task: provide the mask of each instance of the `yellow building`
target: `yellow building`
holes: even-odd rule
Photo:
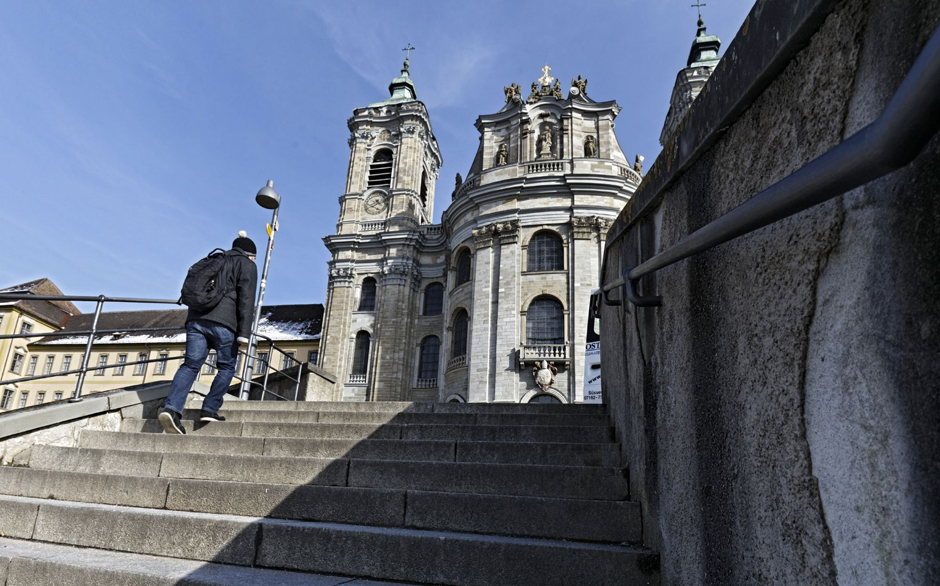
[[[101,312],[84,386],[82,395],[157,381],[171,380],[182,361],[185,349],[185,329],[186,309]],[[3,380],[80,370],[88,337],[79,333],[91,330],[93,314],[80,314],[76,309],[53,325],[54,312],[46,307],[47,320],[40,320],[35,309],[29,314],[26,309],[45,302],[22,301],[0,306],[3,310],[0,331],[7,333],[18,332],[23,323],[30,323],[33,332],[77,332],[71,335],[26,339],[3,340],[8,345],[0,347],[5,357]],[[270,306],[263,308],[258,333],[272,340],[277,347],[300,362],[317,361],[323,306],[319,304]],[[74,374],[4,385],[0,412],[68,398],[74,393],[78,375]],[[266,339],[259,341],[259,356],[274,368],[284,370],[289,364],[284,355],[271,349]],[[200,372],[199,381],[209,384],[215,375],[213,351]],[[9,292],[35,291],[27,288]],[[54,293],[41,293],[62,295],[56,288]],[[140,363],[148,359],[156,362]],[[256,374],[264,374],[260,368]]]
[[[43,373],[47,367],[48,357],[28,351],[30,344],[40,339],[29,335],[54,332],[63,328],[71,318],[81,313],[72,303],[64,301],[19,300],[15,301],[0,301],[0,335],[19,335],[20,337],[0,339],[0,380],[14,380]],[[7,383],[0,386],[0,412],[36,404],[37,395],[24,387],[22,383]],[[0,293],[14,293],[38,295],[62,295],[61,291],[48,279],[43,278],[0,290]],[[51,395],[39,401],[51,399]]]

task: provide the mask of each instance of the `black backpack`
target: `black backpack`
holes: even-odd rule
[[[182,287],[180,301],[191,309],[200,312],[208,311],[216,307],[228,291],[227,283],[221,282],[225,275],[223,271],[226,260],[225,251],[218,248],[210,252],[208,256],[200,260],[190,267]]]

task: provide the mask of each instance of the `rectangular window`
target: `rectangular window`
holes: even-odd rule
[[[19,408],[25,408],[27,403],[28,397],[28,392],[24,391],[25,392],[21,392],[19,404]]]
[[[318,351],[316,350],[312,350],[309,354],[308,363],[316,365],[318,358]]]
[[[13,398],[14,392],[13,390],[8,389],[4,390],[3,397],[0,401],[0,410],[6,410],[11,407]]]
[[[165,375],[167,366],[168,353],[162,351],[159,356],[160,362],[157,363],[155,373],[157,375]]]
[[[38,361],[38,356],[31,356],[28,365],[26,375],[31,376],[35,375],[37,365]]]
[[[0,326],[2,326],[3,321],[3,317],[5,316],[1,315],[0,316]],[[1,334],[3,332],[1,331],[0,331]]]
[[[137,362],[139,363],[135,365],[134,375],[144,375],[147,365],[144,361],[148,360],[149,355],[146,353],[139,353],[137,357]]]
[[[43,372],[44,376],[45,375],[51,374],[54,362],[55,356],[53,355],[48,355],[45,362]]]
[[[294,365],[294,360],[295,352],[289,352],[284,355],[282,362],[282,366],[281,370],[286,370]]]
[[[24,355],[16,353],[12,360],[10,371],[16,374],[20,374],[24,360]]]
[[[119,354],[117,360],[118,365],[114,370],[114,376],[120,376],[124,374],[124,365],[127,361],[127,354]]]
[[[256,374],[264,374],[267,370],[269,352],[259,352],[257,361],[255,365],[256,367]]]
[[[65,355],[63,359],[61,366],[60,372],[66,372],[70,370],[72,355]]]
[[[25,322],[24,321],[21,325],[20,335],[29,335],[32,331],[32,324]]]
[[[54,400],[57,401],[61,400],[63,397],[63,392],[55,392],[54,395]]]
[[[95,376],[102,376],[105,374],[105,370],[103,367],[107,365],[108,361],[108,354],[100,354],[98,364],[99,368],[95,371]]]
[[[204,367],[203,374],[214,374],[217,361],[217,354],[213,352],[208,355],[206,363]]]
[[[45,392],[37,392],[36,401],[35,400],[35,405],[39,405],[43,404],[45,395]]]

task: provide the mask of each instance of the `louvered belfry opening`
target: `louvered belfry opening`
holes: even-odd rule
[[[376,153],[370,166],[368,185],[369,188],[379,187],[380,188],[389,188],[391,184],[393,157],[391,150],[383,149]]]

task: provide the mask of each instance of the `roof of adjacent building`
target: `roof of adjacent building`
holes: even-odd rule
[[[102,312],[99,318],[97,330],[106,332],[95,336],[95,344],[169,344],[185,342],[186,309],[153,310]],[[295,304],[263,307],[258,333],[275,341],[306,341],[319,339],[324,308],[322,304]],[[91,330],[93,315],[85,314],[71,318],[62,333],[77,332],[75,336],[46,336],[35,344],[48,345],[81,345],[87,343],[87,336],[77,333]]]
[[[25,300],[4,302],[0,301],[0,306],[11,306],[36,318],[55,326],[62,327],[73,317],[81,314],[80,310],[69,301]],[[0,289],[0,293],[23,293],[33,295],[63,295],[62,291],[48,278],[42,278],[2,289]]]

